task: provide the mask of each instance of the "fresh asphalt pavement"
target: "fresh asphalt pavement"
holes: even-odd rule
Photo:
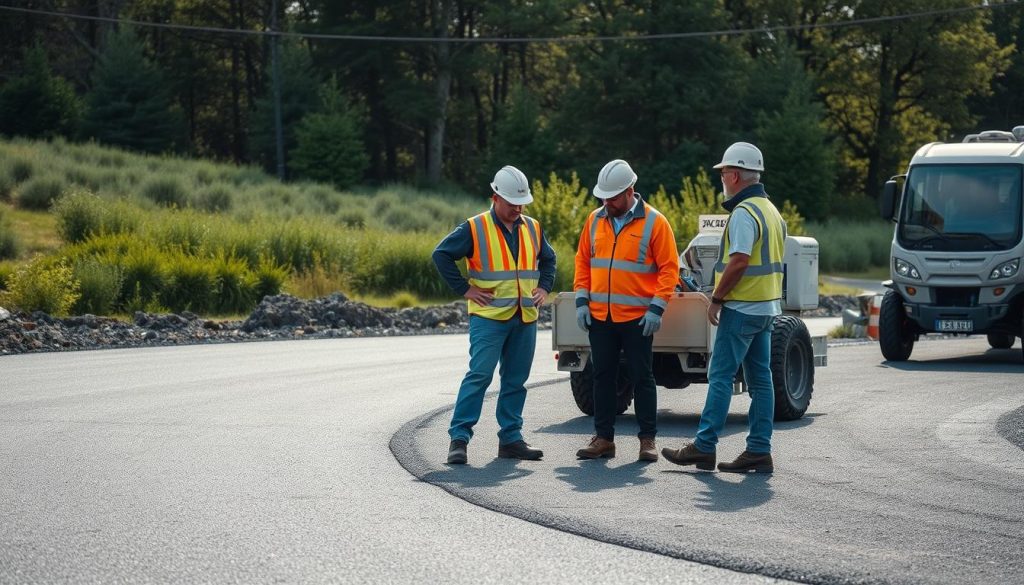
[[[572,455],[590,433],[590,422],[575,409],[563,374],[554,371],[549,332],[540,333],[526,414],[528,439],[547,452],[543,462],[496,461],[492,402],[488,402],[465,468],[441,465],[447,441],[445,419],[467,361],[465,335],[281,342],[8,356],[0,360],[0,582],[410,582],[765,583],[771,575],[810,582],[1015,582],[1022,573],[1024,452],[996,433],[996,421],[1024,405],[1020,388],[1021,350],[989,351],[984,340],[923,341],[906,364],[884,364],[874,344],[830,347],[830,366],[818,371],[815,398],[805,419],[780,425],[776,435],[776,474],[767,477],[685,472],[664,461],[643,466],[635,463],[635,422],[629,413],[620,418],[620,455],[609,462],[577,462]],[[677,445],[693,434],[705,386],[660,391],[660,445]],[[720,449],[724,458],[742,450],[744,396],[738,396]]]

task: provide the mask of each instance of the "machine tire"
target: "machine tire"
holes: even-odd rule
[[[803,321],[795,316],[784,315],[775,318],[771,339],[771,368],[775,399],[774,420],[779,421],[797,420],[803,416],[809,405],[813,393],[814,375],[814,354],[809,333]]]
[[[903,308],[903,299],[896,291],[890,289],[884,294],[879,313],[879,343],[882,355],[888,361],[906,361],[910,356],[914,346],[916,334],[913,323],[907,318]]]
[[[1015,340],[1015,336],[1004,333],[987,333],[987,340],[990,346],[995,349],[1007,349],[1011,348]]]
[[[593,391],[593,368],[589,356],[583,371],[570,373],[570,385],[577,407],[586,415],[593,416],[594,412]],[[621,415],[626,411],[633,399],[633,384],[624,368],[620,366],[618,375],[617,388],[617,414]]]

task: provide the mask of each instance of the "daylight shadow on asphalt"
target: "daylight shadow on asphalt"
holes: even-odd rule
[[[610,462],[615,460],[600,459],[596,460],[580,460],[576,466],[568,466],[555,468],[556,479],[570,484],[575,492],[597,492],[609,489],[616,489],[643,485],[652,482],[652,478],[643,476],[644,470],[651,464],[634,461],[623,465],[611,466]]]
[[[988,373],[1021,373],[1022,357],[1022,350],[1015,348],[1010,349],[990,349],[982,354],[930,360],[913,360],[902,362],[884,361],[877,367],[885,367],[905,371],[920,371],[941,372],[946,371]]]
[[[766,503],[775,495],[770,483],[772,475],[752,473],[744,474],[731,474],[670,469],[661,471],[665,474],[677,477],[691,485],[695,483],[703,484],[700,490],[693,494],[693,506],[702,510],[718,512],[736,512],[760,506]],[[688,493],[687,487],[681,487],[677,493]]]
[[[453,465],[441,470],[430,471],[421,476],[421,480],[437,484],[449,484],[472,488],[496,487],[506,482],[528,476],[535,472],[527,467],[530,463],[511,459],[502,459],[494,458],[481,467],[470,464],[462,465]]]

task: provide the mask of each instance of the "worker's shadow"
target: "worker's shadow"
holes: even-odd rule
[[[581,460],[577,466],[560,467],[555,469],[556,478],[571,485],[573,490],[577,492],[597,492],[609,489],[638,486],[652,482],[652,478],[642,475],[649,464],[640,462],[631,462],[627,464],[613,467],[609,465],[609,459],[600,459],[596,460]]]
[[[526,463],[518,460],[497,458],[490,461],[481,467],[470,465],[453,465],[426,473],[419,479],[434,484],[447,484],[470,488],[496,487],[510,481],[522,478],[535,472],[525,467]]]
[[[750,473],[739,475],[739,481],[736,474],[674,470],[667,470],[663,473],[684,477],[692,483],[700,483],[704,485],[693,495],[694,505],[699,509],[716,512],[735,512],[763,505],[775,495],[770,483],[772,474]],[[681,488],[678,493],[686,493],[685,489]]]

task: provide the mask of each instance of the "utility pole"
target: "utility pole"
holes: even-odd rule
[[[271,39],[273,89],[276,147],[277,175],[280,181],[285,181],[285,169],[281,101],[280,56],[280,37],[276,34],[278,27],[278,0],[272,0],[271,30],[272,34]]]

